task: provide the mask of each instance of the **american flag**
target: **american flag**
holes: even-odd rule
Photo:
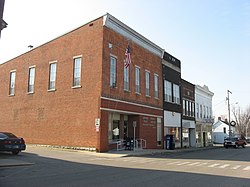
[[[129,66],[131,62],[131,56],[130,51],[130,47],[128,46],[125,53],[125,68],[129,67]]]

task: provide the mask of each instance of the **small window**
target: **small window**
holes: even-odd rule
[[[56,75],[56,63],[51,63],[50,65],[49,80],[49,90],[55,90]]]
[[[110,59],[110,87],[114,87],[112,88],[116,87],[116,61],[117,61],[115,57],[111,56]]]
[[[140,71],[139,67],[135,67],[135,87],[136,87],[135,91],[136,93],[140,93]]]
[[[28,93],[34,93],[34,89],[35,75],[35,67],[31,67],[30,69],[29,67],[29,73],[28,88]]]
[[[128,67],[124,67],[124,90],[129,91],[129,65]]]
[[[172,102],[172,83],[166,80],[164,80],[164,89],[165,97],[165,101],[170,102]]]
[[[224,133],[226,133],[226,127],[223,128]]]
[[[82,61],[81,57],[77,58],[74,58],[74,68],[73,87],[81,86],[81,59]]]
[[[180,104],[180,92],[179,85],[173,84],[173,94],[174,98],[173,96],[174,100],[174,103],[179,104]]]
[[[155,98],[159,98],[159,90],[158,92],[159,88],[159,86],[158,79],[159,81],[158,76],[157,74],[154,74],[154,96]]]
[[[150,72],[148,71],[145,72],[146,86],[146,96],[150,96]]]
[[[9,91],[9,95],[14,95],[15,83],[16,73],[17,72],[13,71],[11,72],[10,73],[10,78]]]

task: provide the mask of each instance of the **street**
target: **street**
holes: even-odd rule
[[[0,167],[0,186],[6,187],[53,186],[131,186],[196,186],[219,186],[223,187],[236,186],[250,186],[250,147],[234,149],[226,149],[222,148],[191,152],[159,154],[147,156],[125,157],[97,156],[99,154],[55,149],[40,147],[29,147],[26,151],[16,156],[6,153],[0,153],[0,159],[11,159],[21,161],[28,164],[22,166]]]

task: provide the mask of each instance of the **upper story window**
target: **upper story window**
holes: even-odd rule
[[[203,110],[202,109],[202,105],[200,105],[200,118],[202,118]]]
[[[192,117],[196,116],[195,115],[195,104],[196,103],[192,102]]]
[[[49,79],[49,90],[55,90],[56,75],[56,63],[54,62],[55,63],[50,63]]]
[[[173,84],[173,99],[174,103],[180,104],[180,92],[179,85]]]
[[[81,57],[77,57],[75,58],[74,59],[74,67],[73,82],[73,87],[81,86],[81,63],[82,59]]]
[[[196,117],[199,118],[199,104],[197,102],[196,107],[197,111],[196,112]]]
[[[35,75],[35,67],[31,67],[29,68],[29,72],[28,87],[28,93],[34,93],[34,89]]]
[[[139,67],[135,67],[135,91],[136,93],[140,93],[140,68]]]
[[[150,94],[150,72],[148,71],[145,72],[146,86],[146,96],[149,96]]]
[[[154,74],[154,96],[155,98],[159,98],[159,84],[158,81],[159,83],[158,79],[159,81],[158,76],[157,74]]]
[[[115,57],[111,56],[110,59],[110,87],[116,87],[116,65],[117,59]]]
[[[15,91],[14,93],[15,85],[16,71],[11,71],[10,74],[10,78],[9,91],[9,95],[14,95]]]
[[[129,65],[128,67],[124,67],[124,90],[129,91]]]
[[[165,101],[170,102],[172,102],[172,83],[166,80],[164,80],[164,89]]]
[[[186,115],[186,105],[185,107],[186,102],[187,101],[183,100],[183,115]]]

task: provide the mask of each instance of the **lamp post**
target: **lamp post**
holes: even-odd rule
[[[232,92],[228,90],[227,89],[227,94],[228,98],[227,96],[228,106],[228,121],[229,125],[228,123],[229,127],[229,138],[233,137],[232,136],[231,124],[229,123],[231,122],[230,119],[230,107],[229,94],[230,92],[232,95]]]

